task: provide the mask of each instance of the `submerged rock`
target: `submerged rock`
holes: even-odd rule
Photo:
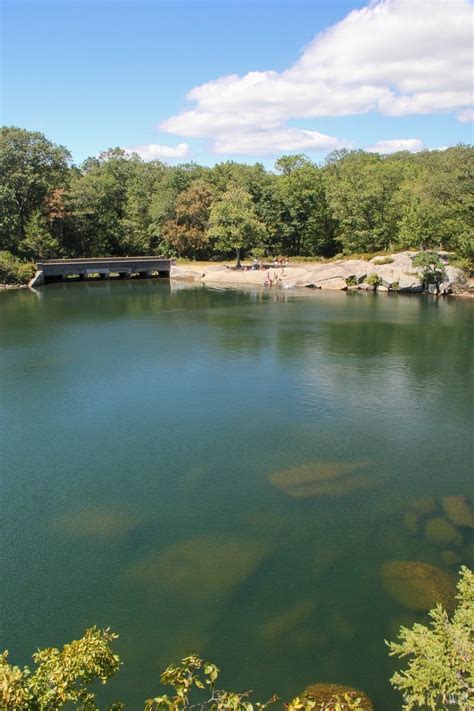
[[[383,564],[381,568],[381,578],[384,589],[391,598],[403,607],[410,610],[428,610],[434,607],[440,602],[447,611],[452,609],[456,592],[455,583],[450,574],[435,566],[416,561],[391,561]]]
[[[316,609],[316,603],[309,599],[298,602],[287,610],[259,626],[259,632],[266,644],[277,645],[292,651],[306,651],[311,647],[320,646],[327,642],[327,635],[319,630],[310,628],[310,619]]]
[[[405,529],[414,536],[418,531],[420,523],[424,517],[436,511],[437,507],[434,497],[421,497],[408,503],[408,509],[404,515],[403,521]]]
[[[105,541],[118,541],[145,522],[143,518],[125,510],[97,507],[91,507],[64,514],[52,522],[52,527],[66,534],[80,538],[93,538]]]
[[[289,631],[292,631],[300,625],[304,626],[308,619],[315,610],[316,605],[313,600],[308,599],[299,602],[292,606],[287,610],[259,626],[259,632],[264,639],[269,642],[274,642],[279,639],[286,636]]]
[[[442,499],[443,509],[450,521],[456,526],[474,528],[474,512],[472,507],[465,496],[447,496]]]
[[[350,708],[344,701],[344,695],[349,695],[352,701],[360,698],[359,706],[362,711],[374,711],[374,706],[370,698],[364,692],[345,685],[329,683],[325,684],[313,684],[306,688],[301,696],[302,700],[314,701],[318,704],[317,708],[324,707],[325,711],[334,711],[338,708],[336,705],[339,700],[341,711],[345,711]]]
[[[316,462],[271,473],[269,479],[274,485],[288,495],[294,498],[308,498],[322,496],[337,496],[346,495],[355,491],[365,488],[371,484],[370,477],[359,470],[366,467],[367,462],[361,461],[357,462]]]
[[[434,497],[428,496],[430,497],[421,497],[414,500],[409,503],[409,508],[417,513],[421,517],[434,513],[437,509],[437,505]]]
[[[445,550],[441,552],[441,558],[444,564],[449,567],[450,566],[458,565],[461,563],[461,559],[459,555],[455,551],[449,550]]]
[[[266,549],[262,543],[247,539],[213,536],[201,536],[173,544],[148,556],[131,566],[128,571],[129,575],[143,583],[152,586],[156,592],[184,601],[188,604],[208,604],[212,606],[226,598],[236,588],[247,579],[260,563],[265,555]]]
[[[462,536],[448,520],[441,516],[437,516],[427,520],[425,527],[425,535],[427,540],[436,545],[448,546],[453,545],[460,545],[462,542]]]

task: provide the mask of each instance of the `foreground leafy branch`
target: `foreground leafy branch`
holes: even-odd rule
[[[76,705],[77,711],[96,711],[95,695],[89,688],[96,680],[104,684],[115,675],[120,666],[119,657],[112,652],[109,644],[119,636],[107,629],[102,631],[94,627],[87,630],[82,638],[65,645],[62,650],[51,648],[40,650],[32,656],[37,668],[33,672],[27,667],[21,668],[8,664],[8,652],[4,652],[0,657],[0,711],[56,711],[71,703]],[[116,704],[110,707],[110,711],[118,711],[123,708],[123,704]]]

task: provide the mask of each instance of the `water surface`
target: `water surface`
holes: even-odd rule
[[[222,683],[237,690],[253,689],[259,699],[276,692],[287,700],[310,683],[338,681],[363,688],[383,710],[400,709],[400,701],[387,684],[394,665],[384,644],[401,622],[418,619],[387,596],[380,579],[380,567],[386,560],[417,560],[447,568],[443,550],[453,549],[458,560],[473,564],[473,533],[465,529],[461,546],[437,545],[405,530],[404,515],[411,502],[421,496],[472,495],[470,345],[473,302],[391,295],[216,290],[146,282],[48,285],[36,295],[25,291],[0,294],[1,578],[1,642],[17,663],[26,663],[35,647],[62,644],[93,624],[109,626],[121,634],[117,645],[125,666],[106,694],[107,701],[120,696],[138,710],[146,697],[158,693],[159,670],[193,648],[223,667]],[[329,472],[324,485],[297,482],[312,470]]]

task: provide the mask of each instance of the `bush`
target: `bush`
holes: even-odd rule
[[[446,277],[446,268],[444,263],[436,252],[421,252],[412,258],[413,266],[420,268],[422,271],[422,277],[423,285],[426,289],[429,284],[436,285],[437,292],[439,289],[439,285],[443,282]]]
[[[26,284],[35,275],[35,268],[34,264],[27,262],[23,262],[8,252],[4,251],[0,253],[0,283],[7,284]]]
[[[373,286],[375,290],[382,282],[382,280],[376,273],[372,273],[367,276],[366,280],[365,280],[367,284]]]
[[[473,260],[467,257],[458,257],[450,260],[450,264],[464,272],[466,276],[470,276],[474,271],[474,265]]]
[[[351,275],[345,279],[347,287],[348,286],[357,286],[358,282],[357,278],[355,275]]]
[[[393,263],[395,260],[391,257],[388,256],[386,257],[379,258],[373,261],[374,265],[385,265]]]

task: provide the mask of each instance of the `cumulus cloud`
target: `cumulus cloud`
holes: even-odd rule
[[[137,153],[143,160],[148,161],[160,159],[184,158],[189,152],[189,147],[187,143],[180,143],[175,147],[159,144],[150,144],[128,147],[124,149],[127,154]]]
[[[288,128],[260,130],[219,136],[214,142],[214,152],[219,153],[231,153],[249,155],[259,155],[286,152],[296,152],[316,150],[332,150],[337,148],[352,147],[349,143],[315,131],[303,130]]]
[[[462,123],[469,123],[474,121],[474,109],[472,108],[467,108],[465,109],[464,109],[458,113],[458,120]]]
[[[369,152],[374,152],[384,154],[389,154],[401,151],[417,152],[423,149],[423,142],[419,139],[392,139],[388,140],[381,140],[366,149]]]
[[[252,71],[243,76],[229,75],[193,88],[186,98],[195,105],[162,122],[160,128],[169,133],[198,138],[210,138],[215,152],[242,152],[245,145],[251,153],[259,141],[268,153],[273,144],[273,151],[302,149],[299,144],[310,141],[309,133],[315,134],[313,144],[304,148],[323,147],[317,133],[289,128],[287,122],[293,119],[314,119],[319,117],[353,115],[375,111],[388,116],[456,112],[460,121],[467,121],[472,115],[472,35],[473,6],[469,0],[372,0],[366,7],[351,12],[341,21],[315,37],[295,64],[284,71]],[[281,148],[294,142],[298,148]],[[338,139],[324,136],[333,143]]]

